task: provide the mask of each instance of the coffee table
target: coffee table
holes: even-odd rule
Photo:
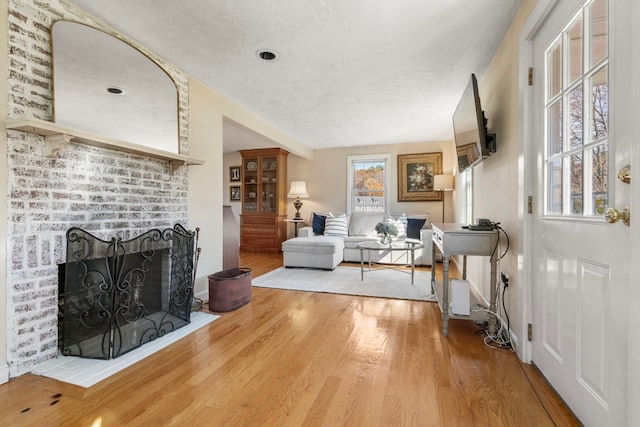
[[[415,259],[415,250],[424,248],[424,245],[417,240],[402,240],[393,242],[390,244],[382,244],[377,239],[356,244],[356,248],[360,250],[361,260],[361,281],[364,281],[364,274],[365,270],[364,265],[364,252],[367,251],[368,255],[368,271],[372,271],[371,251],[408,251],[410,255],[410,266],[411,284],[414,285]],[[394,267],[390,264],[374,263],[381,268],[392,269],[407,273],[409,272]]]

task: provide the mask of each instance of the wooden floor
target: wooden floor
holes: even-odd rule
[[[473,322],[451,320],[448,337],[442,337],[439,311],[435,303],[254,288],[251,303],[219,319],[98,385],[87,389],[28,374],[0,386],[0,425],[13,426],[497,426],[562,426],[579,425],[532,366],[521,364],[513,352],[486,348]],[[255,277],[281,265],[281,255],[242,254],[241,265],[253,269]]]

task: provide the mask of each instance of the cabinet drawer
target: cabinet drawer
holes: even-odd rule
[[[275,238],[266,236],[262,237],[263,236],[243,236],[241,240],[241,246],[250,247],[275,248],[277,248],[277,242]]]
[[[241,225],[262,225],[275,226],[277,221],[277,217],[267,216],[241,216]]]
[[[242,234],[245,235],[271,236],[276,236],[276,228],[272,226],[268,227],[257,227],[254,225],[250,226],[242,226]]]

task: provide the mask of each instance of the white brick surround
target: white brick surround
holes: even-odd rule
[[[44,139],[38,135],[17,131],[7,131],[8,219],[7,266],[8,360],[10,377],[18,376],[57,354],[57,312],[58,264],[66,261],[65,231],[72,226],[80,227],[106,240],[116,236],[128,239],[152,228],[167,228],[178,222],[187,227],[187,200],[188,182],[187,167],[182,167],[172,174],[167,161],[100,148],[71,143],[62,150],[58,158],[44,157]],[[131,42],[106,25],[61,0],[8,0],[9,16],[8,118],[24,116],[50,120],[52,107],[51,82],[50,27],[55,20],[64,19],[86,23]],[[161,64],[177,83],[179,95],[180,139],[181,154],[188,155],[188,78],[184,73],[147,52],[152,59]],[[133,44],[140,50],[145,51],[143,47]]]

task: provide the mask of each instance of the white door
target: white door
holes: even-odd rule
[[[632,38],[633,17],[638,18],[637,8],[631,6],[635,0],[560,0],[535,35],[532,43],[534,78],[532,99],[535,187],[532,227],[532,321],[533,325],[532,360],[581,421],[588,426],[618,426],[637,425],[630,414],[629,385],[629,366],[629,310],[639,310],[628,302],[631,288],[629,275],[632,245],[639,245],[629,237],[635,224],[607,223],[603,215],[608,208],[623,209],[630,204],[631,184],[616,179],[618,169],[631,163],[632,151],[640,136],[636,105],[638,98],[632,70],[637,68],[638,55],[637,44]]]

